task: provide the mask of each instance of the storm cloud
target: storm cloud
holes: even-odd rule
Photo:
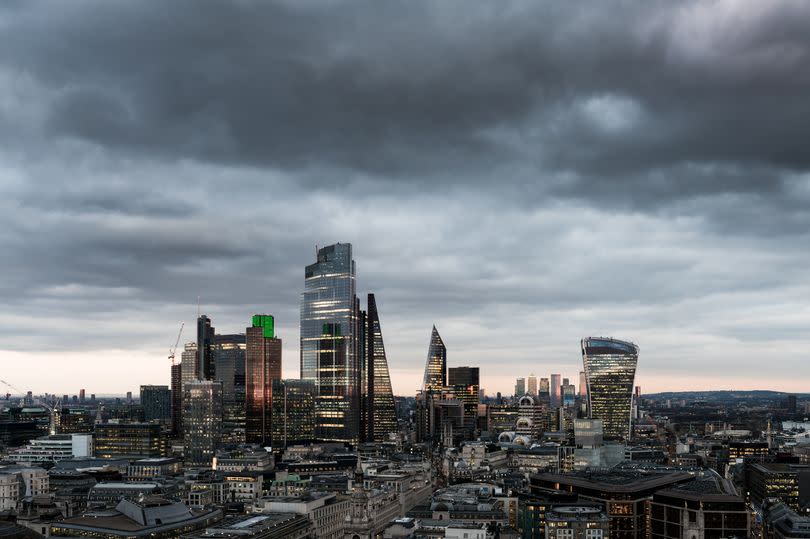
[[[810,369],[800,358],[807,344],[810,248],[810,5],[800,1],[497,2],[249,1],[111,2],[11,1],[0,6],[0,240],[5,278],[0,282],[0,362],[8,378],[39,391],[120,391],[169,380],[165,354],[182,319],[190,326],[199,300],[219,331],[240,332],[253,312],[274,312],[284,341],[284,374],[298,375],[298,298],[315,246],[340,241],[354,243],[359,290],[376,292],[396,392],[410,394],[417,386],[432,323],[448,343],[450,365],[480,364],[485,388],[509,392],[515,376],[561,372],[573,378],[580,368],[578,339],[602,333],[633,340],[642,347],[639,382],[646,389],[753,387],[798,390]]]

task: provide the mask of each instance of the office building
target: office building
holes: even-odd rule
[[[54,523],[51,530],[51,537],[62,537],[147,538],[158,538],[179,537],[183,534],[212,525],[222,519],[222,509],[211,509],[191,510],[181,502],[172,501],[155,496],[141,496],[121,499],[113,510],[91,512],[86,515],[75,516]]]
[[[516,435],[525,437],[525,439],[539,440],[542,435],[548,428],[548,414],[547,397],[526,395],[521,396],[518,402],[519,415],[514,424],[514,427]]]
[[[584,371],[580,371],[579,376],[579,397],[585,399],[583,398],[587,398],[587,385],[586,376]]]
[[[635,344],[610,338],[589,338],[582,339],[581,346],[589,398],[589,417],[593,419],[602,419],[605,440],[630,440],[632,395],[639,350]]]
[[[448,369],[448,385],[451,386],[459,385],[480,387],[480,371],[478,367],[461,366],[459,367],[452,367]]]
[[[576,400],[576,386],[570,384],[564,384],[561,386],[562,404],[567,407],[574,405]]]
[[[528,383],[527,390],[528,394],[535,396],[538,395],[538,384],[537,377],[532,373],[528,378]]]
[[[291,445],[298,445],[312,442],[315,437],[315,385],[312,381],[293,379],[277,379],[272,382],[273,399],[271,403],[272,407],[271,439],[273,449],[283,449]]]
[[[214,365],[215,379],[223,383],[223,402],[244,404],[245,392],[245,370],[246,338],[245,334],[215,334],[212,350],[212,356]]]
[[[167,441],[162,432],[161,425],[154,423],[100,423],[95,426],[95,447],[94,452],[96,457],[111,459],[117,458],[136,459],[165,456],[167,452]]]
[[[189,342],[184,345],[184,349],[181,355],[181,393],[186,383],[195,381],[199,379],[198,372],[197,349],[197,342]]]
[[[367,300],[366,331],[365,329],[366,344],[364,357],[365,371],[365,392],[366,414],[365,437],[366,441],[383,442],[388,441],[390,434],[397,431],[396,411],[390,377],[375,296],[370,293]]]
[[[171,420],[171,393],[168,386],[160,385],[140,385],[140,402],[143,409],[144,417],[144,421],[149,422],[158,422],[162,424],[169,424]]]
[[[93,434],[56,434],[33,439],[24,447],[9,452],[8,459],[18,464],[30,466],[40,464],[51,465],[62,460],[75,458],[92,457],[93,453]]]
[[[172,436],[179,436],[182,432],[182,364],[179,363],[171,365],[171,430]]]
[[[614,467],[613,469],[580,471],[562,474],[558,473],[538,473],[530,476],[530,492],[535,495],[541,495],[551,490],[560,490],[578,495],[580,501],[597,502],[609,508],[608,515],[610,522],[610,537],[616,539],[644,539],[649,537],[648,500],[659,490],[694,481],[695,477],[690,473],[681,471],[663,470],[657,472],[632,469],[623,469]]]
[[[546,539],[546,516],[552,509],[556,505],[577,503],[577,495],[559,491],[551,490],[540,494],[534,494],[518,493],[518,527],[521,532],[521,539]]]
[[[750,537],[750,516],[745,501],[727,488],[722,480],[718,478],[696,482],[657,491],[650,502],[650,526],[652,539],[686,539],[715,537],[719,538]]]
[[[779,463],[752,463],[749,468],[747,481],[752,504],[760,509],[770,499],[777,499],[793,510],[798,511],[802,509],[800,499],[807,499],[810,495],[807,490],[810,485],[810,465]]]
[[[212,355],[214,364],[215,380],[223,383],[223,442],[230,443],[245,443],[245,370],[246,336],[242,334],[216,334],[214,338],[214,344],[212,348]]]
[[[480,402],[480,395],[479,390],[480,386],[479,367],[460,366],[462,367],[452,367],[448,369],[448,385],[450,390],[455,394],[456,398],[463,403],[464,409],[464,426],[468,431],[468,437],[472,437],[475,430],[478,413],[478,406]]]
[[[607,539],[610,535],[609,519],[601,505],[577,503],[555,506],[545,513],[546,526],[546,539]]]
[[[538,395],[543,396],[550,397],[550,383],[548,378],[544,377],[540,379],[538,389]]]
[[[428,391],[435,390],[439,390],[447,385],[447,351],[442,339],[434,325],[432,329],[423,382],[423,390]]]
[[[253,316],[251,327],[246,328],[247,346],[245,358],[245,379],[246,395],[245,399],[246,421],[245,437],[247,442],[270,446],[271,442],[272,404],[272,381],[281,379],[282,357],[282,341],[275,336],[273,315],[258,314]]]
[[[317,261],[305,267],[305,285],[301,300],[300,335],[300,361],[301,379],[314,382],[316,390],[316,436],[319,440],[356,443],[360,437],[360,401],[361,367],[359,363],[357,330],[356,271],[351,244],[338,243],[317,250]]]
[[[86,392],[85,394],[85,389],[80,389],[79,394],[79,401],[80,403],[84,403],[85,402],[85,398]]]
[[[210,318],[203,314],[197,318],[197,374],[199,379],[204,380],[213,380],[215,377],[215,366],[213,358],[213,350],[215,338],[215,329],[212,327]]]
[[[526,394],[526,389],[525,378],[516,378],[515,391],[515,397],[520,397]]]
[[[223,411],[221,382],[207,380],[186,383],[184,387],[183,408],[183,421],[184,453],[187,464],[195,466],[210,466],[216,450],[222,436],[222,423]]]
[[[561,374],[551,374],[550,379],[550,401],[552,409],[561,405]]]

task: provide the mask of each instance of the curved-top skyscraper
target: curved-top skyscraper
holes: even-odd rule
[[[355,263],[352,257],[352,244],[338,243],[318,249],[316,262],[307,266],[305,270],[305,287],[301,299],[300,344],[300,365],[301,379],[313,382],[316,390],[315,401],[316,414],[315,425],[315,435],[318,440],[356,443],[359,438],[359,375],[356,327]]]
[[[639,350],[638,346],[633,343],[610,338],[598,337],[589,337],[581,340],[582,353],[589,400],[589,415],[591,419],[601,419],[603,424],[604,440],[628,440],[630,436],[632,394]]]
[[[434,324],[432,331],[426,363],[423,384],[423,390],[440,390],[447,385],[447,356],[446,348]]]

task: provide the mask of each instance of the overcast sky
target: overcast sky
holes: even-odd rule
[[[810,1],[786,1],[418,1],[51,1],[21,0],[0,2],[0,340],[0,375],[15,386],[40,392],[111,393],[169,381],[168,351],[182,320],[191,339],[198,297],[220,333],[243,331],[253,312],[273,312],[284,347],[284,374],[298,377],[298,299],[317,245],[351,241],[355,251],[358,294],[375,291],[395,393],[412,394],[420,383],[432,324],[436,324],[448,347],[449,365],[479,365],[487,393],[513,391],[515,377],[556,372],[573,378],[581,368],[579,339],[602,334],[633,341],[641,347],[637,380],[644,391],[737,388],[808,391],[810,296]]]

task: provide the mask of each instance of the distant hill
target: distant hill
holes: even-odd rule
[[[658,399],[676,399],[699,400],[743,400],[747,399],[754,400],[779,399],[785,399],[789,395],[794,395],[799,399],[805,399],[810,398],[810,393],[793,393],[770,390],[712,390],[708,391],[689,391],[667,392],[647,394],[641,395],[645,398]]]

